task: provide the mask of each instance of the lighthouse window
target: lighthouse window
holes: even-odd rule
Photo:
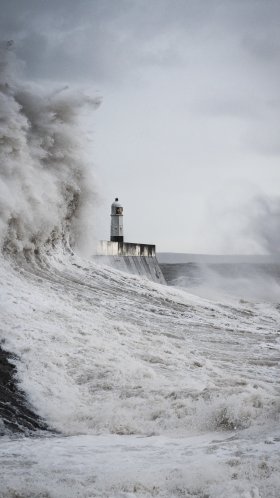
[[[121,207],[117,207],[116,210],[116,214],[118,215],[122,215],[123,211],[123,208]]]

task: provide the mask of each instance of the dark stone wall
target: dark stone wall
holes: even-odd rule
[[[119,242],[123,243],[123,236],[111,236],[110,241],[115,242]]]
[[[119,242],[119,255],[128,256],[132,256],[136,255],[137,250],[140,250],[140,256],[144,256],[151,257],[155,256],[156,252],[156,248],[155,245],[149,244],[143,244],[124,242],[123,243]]]

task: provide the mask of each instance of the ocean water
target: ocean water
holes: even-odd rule
[[[202,262],[174,263],[165,263],[161,265],[165,278],[169,285],[187,289],[193,293],[211,298],[220,297],[224,299],[228,296],[240,299],[271,301],[276,303],[280,301],[280,264],[276,262],[257,263],[253,262],[226,263],[222,262],[218,263],[206,263]]]
[[[154,284],[139,277],[123,274],[114,269],[98,266],[60,249],[40,261],[34,259],[19,267],[4,259],[1,266],[1,323],[3,347],[17,355],[18,380],[32,407],[47,423],[53,434],[28,437],[3,435],[0,446],[0,496],[49,496],[53,497],[98,496],[181,496],[278,497],[280,481],[279,380],[280,312],[278,303],[263,301],[220,301],[205,299],[178,288]]]
[[[173,285],[165,286],[94,263],[85,253],[90,243],[85,239],[94,210],[95,192],[85,154],[86,145],[81,139],[79,116],[82,107],[90,101],[82,95],[73,95],[66,90],[48,93],[44,89],[20,83],[14,68],[16,62],[9,46],[0,48],[1,147],[0,152],[0,337],[2,350],[8,352],[16,369],[16,380],[31,409],[46,423],[48,430],[21,433],[9,431],[4,419],[0,421],[0,498],[138,497],[279,498],[280,480],[279,372],[280,350],[280,316],[278,282],[266,274],[254,280],[229,277],[222,269],[218,279],[207,269],[207,278],[193,275],[196,285],[189,286],[190,273],[178,272],[171,278]]]

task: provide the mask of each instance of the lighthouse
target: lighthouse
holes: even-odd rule
[[[98,244],[96,253],[93,258],[122,271],[146,277],[151,280],[158,283],[166,284],[165,280],[156,257],[156,245],[150,244],[124,242],[123,229],[123,206],[116,197],[111,206],[111,226],[110,241],[102,240]]]
[[[111,208],[111,228],[110,241],[113,242],[123,242],[123,208],[121,204],[118,199],[119,198],[115,198],[115,201],[112,203]]]

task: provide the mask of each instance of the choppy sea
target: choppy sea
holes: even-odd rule
[[[246,274],[231,266],[210,268],[210,273],[193,265],[169,265],[162,268],[171,286],[164,286],[84,260],[62,249],[40,259],[34,258],[20,266],[3,258],[1,268],[1,313],[2,347],[16,355],[17,379],[31,407],[47,424],[48,432],[19,435],[4,431],[0,441],[0,497],[182,497],[279,497],[280,482],[279,375],[280,349],[280,315],[279,300],[263,295],[264,288],[249,295],[249,277],[253,271],[256,288],[255,268],[246,269],[247,287],[236,287]],[[257,281],[275,280],[275,287],[279,282],[279,266],[276,271],[258,268]]]
[[[227,296],[252,300],[280,301],[280,264],[275,262],[267,263],[250,263],[246,262],[238,263],[205,263],[190,262],[188,263],[165,263],[161,265],[165,278],[169,285],[184,288],[199,295],[212,297],[219,297],[223,298]]]

